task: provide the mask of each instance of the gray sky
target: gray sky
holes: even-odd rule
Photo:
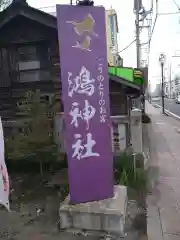
[[[151,44],[150,65],[150,78],[152,78],[152,83],[155,83],[156,76],[160,75],[160,69],[158,61],[159,54],[162,52],[166,54],[169,60],[169,56],[174,54],[175,50],[180,50],[180,13],[179,15],[167,16],[160,16],[157,21],[156,26]],[[118,37],[119,41],[119,50],[120,50],[127,46],[130,42],[134,40],[135,36],[135,30],[133,8],[133,0],[120,1],[116,0],[94,0],[95,5],[103,5],[107,9],[111,7],[117,11],[119,28],[119,33]],[[31,6],[39,8],[53,6],[57,4],[69,4],[70,0],[28,0],[28,2]],[[124,65],[129,66],[136,67],[136,52],[135,43],[131,47],[124,51],[121,54],[124,59]],[[172,0],[159,0],[159,12],[176,12],[178,11],[176,6]],[[143,0],[143,4],[148,8],[148,4],[152,0]],[[46,11],[55,11],[55,8],[47,8]],[[180,0],[176,0],[176,2],[180,5]]]

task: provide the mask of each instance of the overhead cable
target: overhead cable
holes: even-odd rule
[[[180,7],[178,3],[177,4],[176,0],[172,0],[178,9],[178,11],[180,11]]]
[[[136,40],[135,38],[133,41],[120,51],[118,52],[120,53],[128,49]]]

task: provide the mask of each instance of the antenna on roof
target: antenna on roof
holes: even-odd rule
[[[93,6],[94,5],[94,1],[88,0],[77,0],[77,5],[82,6]]]

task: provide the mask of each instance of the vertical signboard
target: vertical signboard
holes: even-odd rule
[[[0,204],[4,206],[8,211],[10,210],[9,203],[9,179],[7,169],[5,162],[4,153],[5,155],[4,146],[4,138],[2,124],[1,117],[0,120]]]
[[[121,124],[113,123],[112,128],[112,145],[113,153],[118,154],[121,152],[119,151],[124,151],[126,148],[127,143],[126,136],[126,132],[127,124]]]
[[[111,45],[114,46],[115,46],[115,38],[114,23],[114,15],[110,15],[109,18],[110,24],[111,38]]]
[[[85,202],[102,200],[113,196],[113,162],[111,142],[111,130],[109,100],[109,89],[108,72],[106,42],[105,15],[105,9],[102,7],[98,7],[61,5],[57,5],[58,32],[60,51],[61,73],[62,88],[64,108],[64,116],[66,128],[65,135],[65,146],[68,157],[68,167],[70,194],[71,202],[75,204]]]

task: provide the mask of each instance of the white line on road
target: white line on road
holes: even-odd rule
[[[165,108],[165,113],[168,115],[173,117],[179,120],[180,120],[180,116],[177,115],[173,113],[166,109]],[[163,107],[158,104],[154,104],[160,108],[161,108]]]

